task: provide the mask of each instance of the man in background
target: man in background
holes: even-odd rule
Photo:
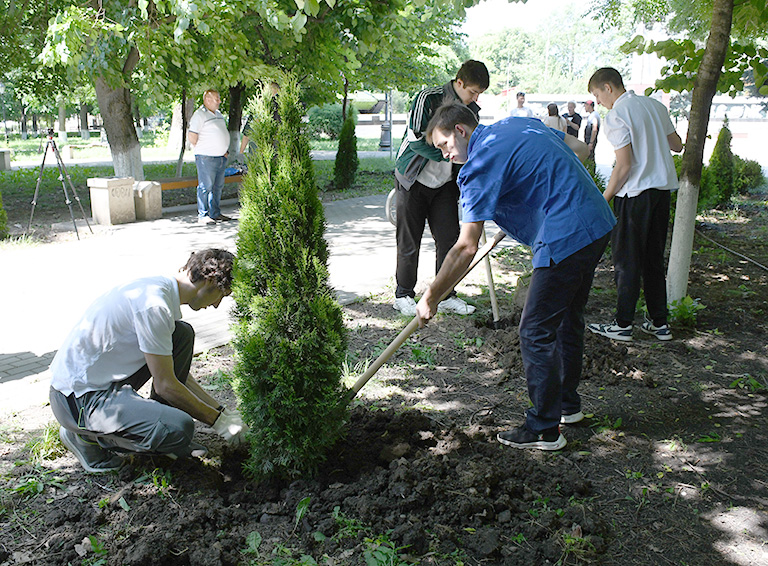
[[[204,94],[202,106],[195,112],[190,120],[188,138],[194,152],[199,184],[197,189],[198,223],[205,225],[214,225],[218,221],[227,221],[232,219],[220,213],[220,200],[224,185],[225,173],[230,137],[225,118],[219,110],[221,99],[219,93],[214,90],[207,90]]]
[[[590,100],[584,103],[585,110],[588,114],[586,122],[584,137],[584,141],[587,145],[589,150],[589,159],[593,161],[595,160],[595,150],[597,139],[601,124],[600,117],[595,108],[594,102]]]
[[[679,153],[684,147],[671,121],[666,107],[654,99],[626,91],[619,71],[609,67],[600,69],[589,79],[588,88],[598,103],[609,110],[604,123],[605,134],[615,150],[616,162],[604,194],[606,202],[612,201],[618,222],[612,233],[611,246],[618,297],[615,320],[609,324],[589,324],[587,328],[594,333],[619,341],[631,341],[636,307],[642,284],[649,318],[641,325],[641,330],[663,341],[673,339],[667,321],[667,304],[664,255],[670,214],[670,195],[679,185],[670,150]]]
[[[396,222],[397,253],[396,284],[394,309],[407,316],[416,315],[415,290],[421,241],[426,220],[436,245],[436,273],[440,268],[445,256],[456,241],[459,233],[458,202],[459,190],[455,180],[458,168],[442,157],[441,152],[427,143],[424,135],[429,121],[438,107],[446,101],[460,102],[468,107],[474,115],[479,117],[478,96],[489,87],[489,74],[483,62],[468,60],[459,69],[455,79],[442,86],[424,89],[413,98],[408,118],[408,125],[397,156],[395,172],[397,185]],[[476,309],[452,293],[440,305],[441,312],[470,315]]]
[[[517,106],[511,111],[510,116],[519,117],[523,117],[534,118],[535,116],[532,110],[527,106],[525,106],[525,102],[526,96],[524,92],[519,92],[516,94]]]
[[[570,100],[567,104],[567,113],[562,116],[567,122],[567,131],[566,133],[577,138],[578,136],[582,120],[582,116],[575,111],[576,103]]]

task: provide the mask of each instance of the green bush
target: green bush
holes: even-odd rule
[[[342,108],[341,104],[336,103],[334,104],[327,104],[310,108],[307,114],[308,122],[307,132],[311,138],[328,138],[334,140],[338,139],[343,126]]]
[[[733,189],[736,194],[747,194],[748,192],[761,186],[765,181],[761,165],[757,162],[753,160],[746,160],[734,155]]]
[[[335,162],[334,171],[334,184],[336,189],[342,190],[350,188],[354,181],[358,167],[357,141],[355,133],[355,120],[353,116],[349,116],[345,121],[341,131]]]
[[[7,223],[7,214],[3,205],[2,197],[2,193],[0,191],[0,240],[4,239],[8,236]]]
[[[340,380],[347,347],[347,339],[341,310],[328,283],[328,249],[324,234],[324,211],[318,195],[307,138],[301,133],[301,111],[297,86],[294,80],[284,80],[278,103],[279,123],[274,120],[269,96],[264,91],[250,106],[254,120],[254,139],[261,150],[249,160],[249,170],[241,189],[241,213],[233,289],[236,322],[235,347],[237,352],[233,383],[244,419],[251,426],[249,458],[245,465],[246,472],[255,479],[270,477],[293,478],[315,471],[329,447],[339,439],[347,413],[346,395]]]
[[[584,164],[585,167],[590,174],[593,180],[601,192],[604,192],[606,187],[606,181],[603,175],[597,170],[595,161],[592,159],[588,159]]]
[[[734,159],[731,147],[732,136],[726,119],[721,129],[707,167],[703,169],[698,204],[700,210],[718,207],[728,204],[734,192]]]

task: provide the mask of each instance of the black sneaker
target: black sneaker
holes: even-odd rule
[[[673,337],[670,329],[668,324],[664,324],[658,327],[654,325],[651,321],[646,320],[641,326],[641,330],[646,333],[656,337],[659,341],[665,341],[672,340]]]
[[[631,324],[625,327],[619,326],[615,321],[610,324],[599,324],[595,323],[586,325],[591,332],[615,340],[629,342],[633,340],[632,333],[633,327]]]
[[[517,448],[530,448],[548,451],[552,451],[559,450],[566,446],[567,442],[563,435],[560,432],[559,427],[554,427],[538,434],[530,431],[524,424],[511,430],[498,433],[497,439],[500,443]]]
[[[103,448],[95,443],[87,441],[77,434],[66,429],[62,425],[59,432],[60,438],[62,442],[75,456],[85,470],[90,473],[100,474],[119,470],[122,466],[124,462],[123,458],[111,451]]]

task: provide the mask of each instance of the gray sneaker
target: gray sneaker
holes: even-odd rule
[[[90,473],[101,474],[119,470],[122,466],[124,462],[123,458],[111,451],[103,448],[95,443],[87,441],[78,435],[66,429],[62,426],[59,431],[60,438],[62,442],[75,456],[85,470]]]
[[[614,340],[628,342],[633,341],[632,333],[633,327],[631,324],[625,327],[619,326],[615,321],[609,324],[588,324],[587,327],[590,331],[596,334],[601,335]]]
[[[646,320],[641,326],[641,330],[646,333],[656,337],[659,341],[665,341],[672,340],[673,336],[672,337],[671,331],[668,324],[664,324],[658,327],[657,327],[650,321]]]

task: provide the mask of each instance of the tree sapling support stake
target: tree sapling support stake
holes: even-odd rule
[[[349,395],[349,400],[353,399],[362,388],[380,368],[418,327],[419,323],[418,314],[398,335],[379,357],[371,364],[367,370],[357,381],[350,390]],[[441,302],[453,289],[458,283],[462,281],[471,270],[487,256],[490,252],[505,236],[504,232],[500,231],[495,234],[493,239],[485,244],[478,252],[472,262],[464,272],[446,292],[440,297]]]

